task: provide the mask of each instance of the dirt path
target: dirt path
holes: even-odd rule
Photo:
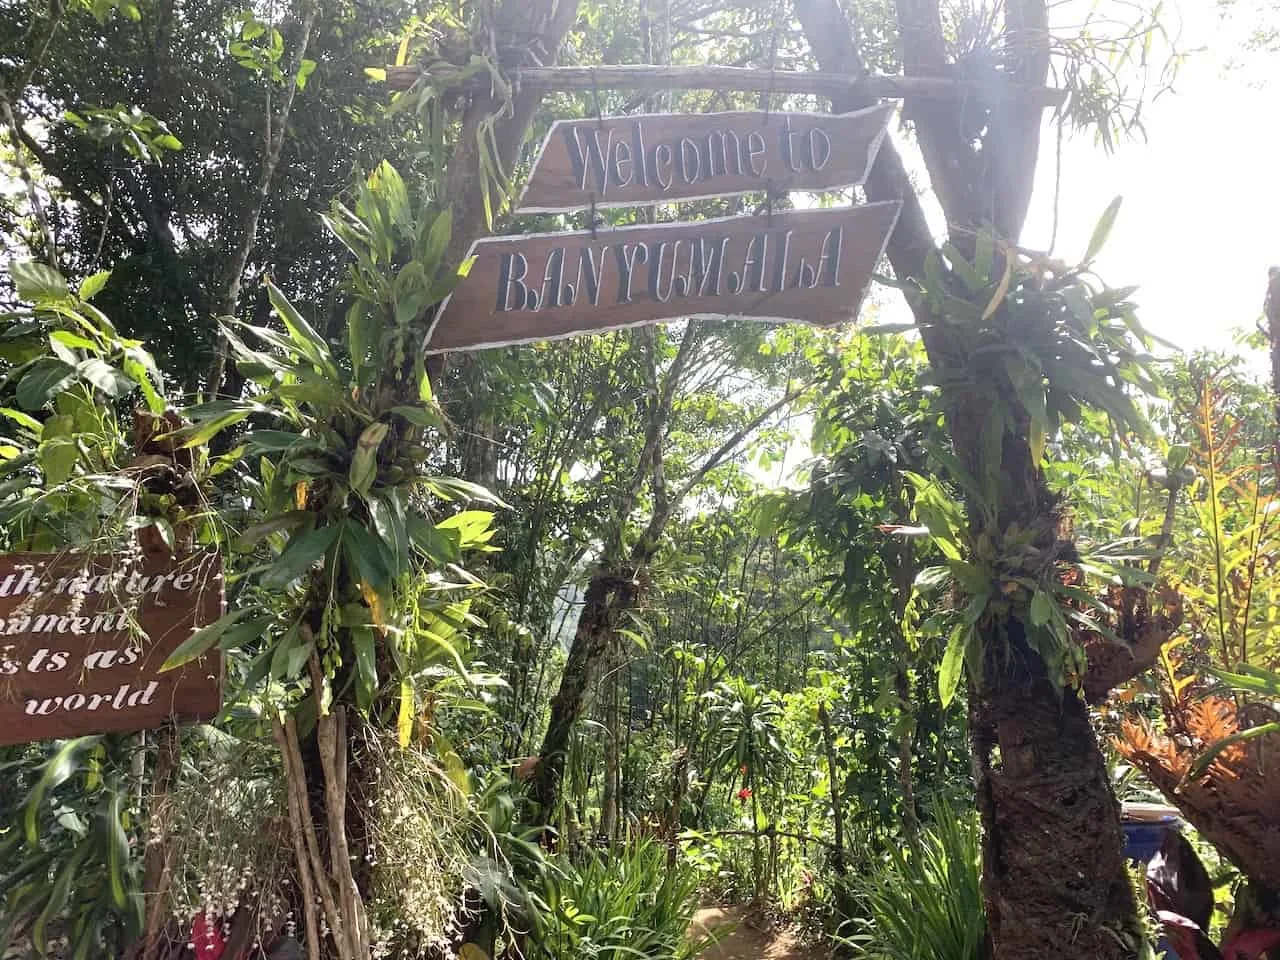
[[[693,928],[695,935],[708,933],[728,924],[732,931],[715,946],[701,956],[707,960],[830,960],[829,954],[815,948],[802,946],[787,930],[760,930],[751,925],[737,908],[707,907],[699,910],[694,919]]]

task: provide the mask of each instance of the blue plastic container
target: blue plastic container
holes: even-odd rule
[[[1180,822],[1177,818],[1171,816],[1159,822],[1137,821],[1125,821],[1121,823],[1125,834],[1125,844],[1124,855],[1129,859],[1144,865],[1148,863],[1159,849],[1165,830],[1171,826],[1177,826]],[[1163,951],[1165,960],[1179,960],[1178,956],[1162,936],[1156,946],[1157,952]]]

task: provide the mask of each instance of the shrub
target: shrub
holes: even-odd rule
[[[697,906],[697,874],[685,864],[669,864],[666,848],[650,840],[633,841],[610,853],[592,853],[579,865],[564,859],[550,865],[545,872],[524,954],[528,960],[688,960],[704,950],[706,944],[692,943],[686,938]]]
[[[845,929],[853,928],[844,939],[854,950],[855,956],[880,960],[982,960],[986,926],[980,884],[980,851],[978,827],[973,816],[960,814],[946,805],[938,805],[933,823],[921,833],[917,848],[891,853],[882,868],[855,882],[854,895],[863,915],[850,920]]]

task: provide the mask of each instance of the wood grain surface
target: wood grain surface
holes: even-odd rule
[[[117,556],[17,554],[0,557],[0,745],[158,727],[170,721],[211,720],[221,708],[222,659],[217,649],[177,670],[159,673],[168,656],[198,628],[219,619],[223,610],[222,560],[214,553],[130,562]]]
[[[686,318],[749,318],[776,322],[797,321],[826,326],[854,320],[901,207],[892,202],[846,207],[606,230],[482,239],[472,249],[474,264],[439,312],[426,342],[430,353],[503,346]]]
[[[516,211],[520,213],[557,212],[699,199],[763,192],[776,195],[791,190],[830,190],[861,184],[870,170],[893,108],[886,105],[840,115],[752,111],[684,115],[658,114],[556,121],[545,139]]]

